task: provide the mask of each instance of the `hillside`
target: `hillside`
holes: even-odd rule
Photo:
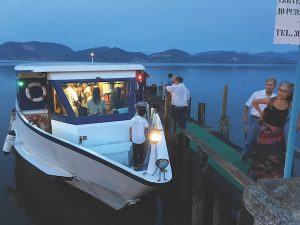
[[[1,45],[0,46],[0,59],[3,60],[65,60],[69,58],[74,52],[71,48],[60,44],[52,43],[45,43],[32,41],[32,42],[21,43],[15,42],[7,42]]]
[[[92,48],[78,51],[74,51],[70,48],[64,45],[55,43],[48,43],[32,41],[23,43],[19,42],[7,42],[1,45],[0,46],[0,60],[27,60],[50,61],[90,61],[90,53],[93,52],[95,54],[94,59],[95,62],[122,62],[163,63],[222,63],[245,64],[287,64],[296,63],[297,59],[297,52],[288,52],[284,53],[268,52],[257,53],[253,54],[233,51],[212,51],[202,52],[192,55],[184,51],[177,49],[172,49],[148,55],[140,52],[129,52],[119,48],[99,47]]]

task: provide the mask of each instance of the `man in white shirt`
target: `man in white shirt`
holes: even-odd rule
[[[243,112],[243,121],[246,125],[248,123],[249,128],[245,139],[242,148],[242,157],[244,161],[246,160],[256,142],[260,127],[259,121],[261,120],[260,115],[258,112],[252,105],[253,100],[260,99],[276,97],[276,94],[273,92],[276,86],[276,79],[272,78],[270,78],[265,81],[265,89],[253,93],[245,104]],[[258,106],[260,107],[262,111],[268,106],[262,104]],[[248,121],[249,108],[250,110],[250,116]]]
[[[145,134],[146,130],[149,126],[148,122],[147,121],[143,116],[144,116],[146,111],[145,107],[138,107],[138,115],[133,117],[130,122],[129,135],[130,133],[130,140],[133,144],[133,159],[134,169],[137,170],[141,169],[142,166],[144,161],[144,144],[146,139]]]
[[[78,114],[78,106],[79,102],[77,94],[75,89],[74,88],[74,84],[72,83],[68,83],[67,86],[68,87],[64,89],[64,92],[74,112],[77,117]]]
[[[182,82],[183,82],[183,78],[179,76],[176,76],[174,80],[174,84],[172,86],[168,86],[166,87],[167,91],[172,93],[172,97],[171,102],[172,100],[172,105],[174,105],[174,118],[175,124],[174,128],[176,127],[177,119],[179,123],[179,127],[184,130],[186,127],[186,119],[187,109],[190,97],[190,93],[189,91]]]

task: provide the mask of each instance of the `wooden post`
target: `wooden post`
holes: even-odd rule
[[[222,112],[222,116],[226,116],[227,112],[227,104],[228,90],[228,85],[225,85],[224,88],[223,99]]]
[[[250,213],[246,210],[244,206],[242,206],[239,210],[238,212],[238,216],[237,225],[253,225],[253,218]]]
[[[164,129],[166,139],[169,139],[170,123],[169,117],[170,113],[170,101],[171,95],[166,89],[165,92],[165,98],[164,109],[165,107],[164,114],[164,122],[165,120]]]
[[[178,178],[179,198],[181,203],[186,203],[189,201],[190,187],[190,176],[191,172],[190,157],[190,153],[188,143],[186,136],[182,133],[180,133],[179,136],[179,146],[177,158],[177,170]]]
[[[158,88],[158,96],[162,101],[163,97],[163,87],[161,84]]]
[[[227,103],[228,89],[228,85],[225,85],[224,88],[223,100],[222,113],[219,123],[219,130],[220,134],[224,136],[225,140],[229,141],[229,128],[230,124],[229,117],[227,115]]]
[[[190,97],[188,105],[188,117],[191,118],[191,114],[192,102],[192,98]]]
[[[213,225],[226,225],[228,224],[229,214],[229,208],[224,204],[224,200],[220,195],[219,193],[215,192],[214,194],[214,198],[213,215]]]
[[[206,205],[206,192],[205,194],[206,188],[206,178],[207,156],[204,152],[199,149],[198,151],[194,152],[193,151],[191,156],[192,168],[192,179],[191,183],[192,187],[192,215],[191,224],[194,225],[205,225],[204,222],[205,213]]]
[[[203,103],[198,103],[198,123],[200,126],[204,126],[206,122],[205,121],[205,105],[207,104]]]

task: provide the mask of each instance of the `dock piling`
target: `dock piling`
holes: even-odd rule
[[[205,118],[205,110],[206,104],[204,103],[198,103],[198,124],[201,126],[205,126],[206,123]]]
[[[192,153],[192,180],[191,184],[192,194],[192,225],[205,225],[204,220],[206,205],[205,206],[206,200],[205,195],[206,189],[206,181],[207,161],[208,159],[206,154],[202,151],[197,151]]]
[[[169,118],[170,110],[170,104],[171,94],[166,90],[165,89],[165,93],[164,110],[164,128],[165,136],[168,140],[170,136],[170,122]]]
[[[223,98],[222,113],[219,123],[219,130],[220,134],[224,137],[226,141],[229,141],[229,133],[230,121],[228,116],[227,115],[227,105],[228,89],[228,85],[225,85],[224,88]]]
[[[162,101],[163,99],[163,87],[161,84],[158,88],[158,96]]]

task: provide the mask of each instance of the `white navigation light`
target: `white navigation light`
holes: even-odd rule
[[[92,65],[94,62],[94,53],[92,53],[94,52],[90,53],[91,59],[92,61]]]

